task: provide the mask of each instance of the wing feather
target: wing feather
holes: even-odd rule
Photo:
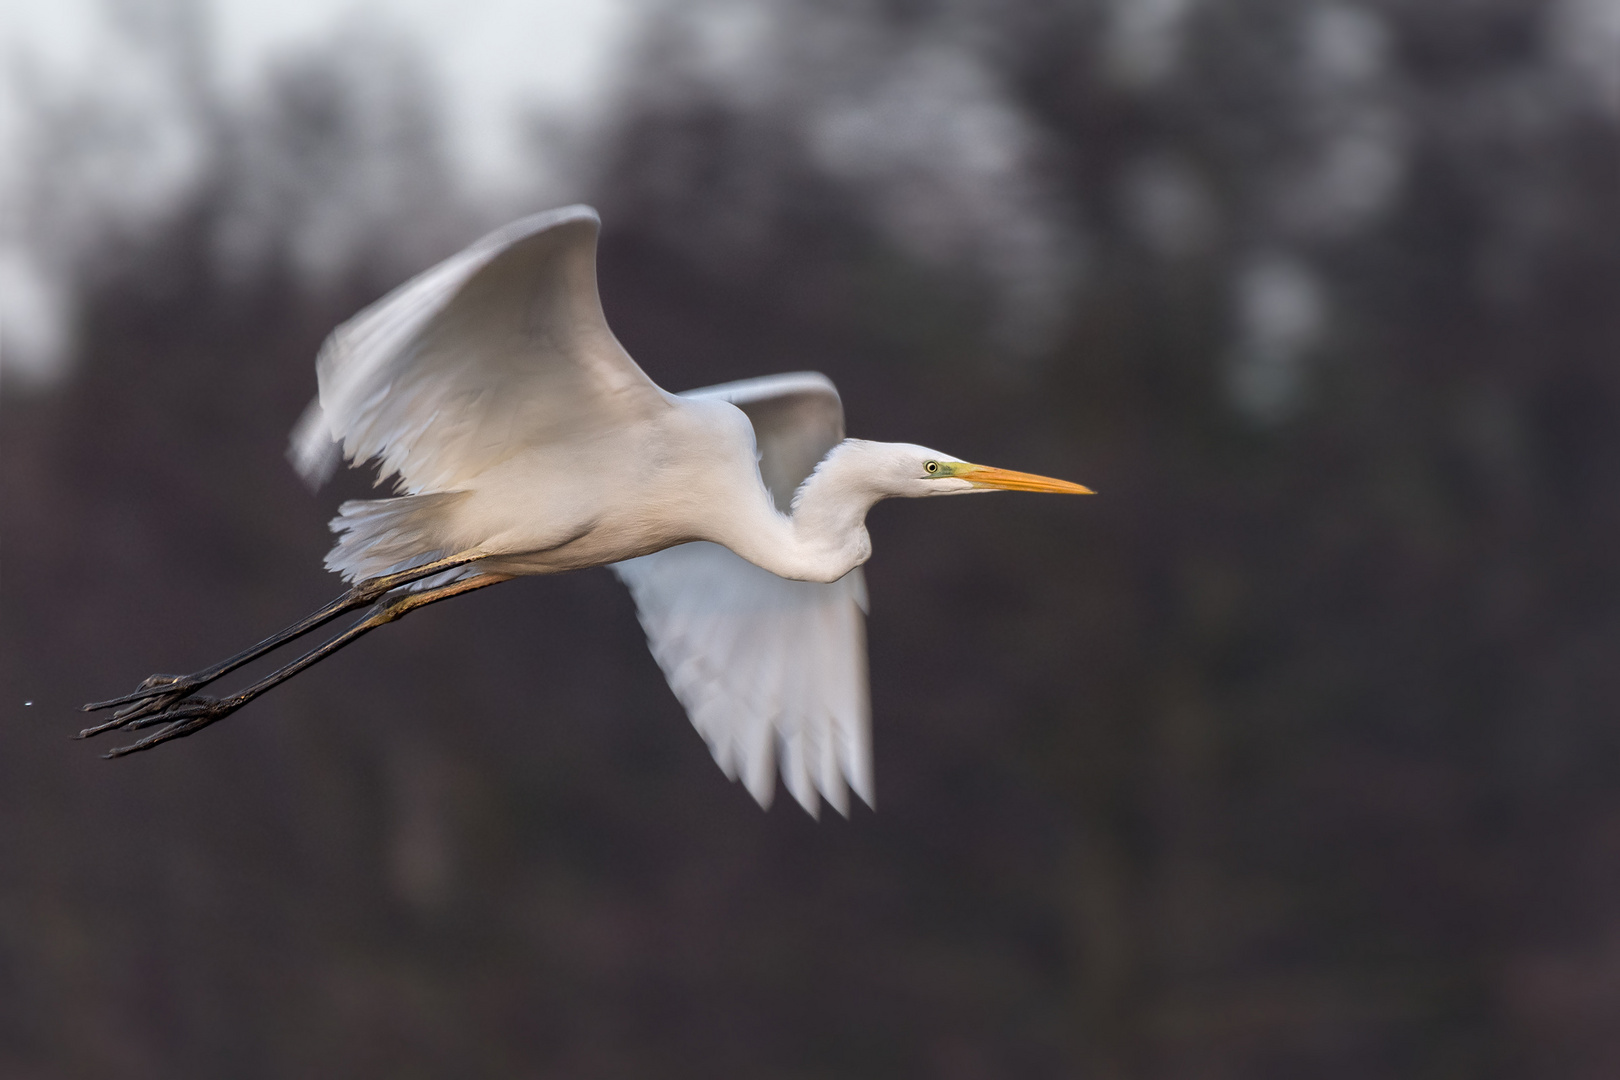
[[[615,340],[600,306],[594,272],[599,218],[590,207],[574,206],[531,216],[503,227],[396,289],[333,331],[317,357],[320,396],[296,428],[289,454],[306,478],[317,484],[331,470],[333,439],[341,443],[343,455],[356,464],[377,458],[381,476],[398,475],[400,489],[409,494],[452,490],[475,474],[524,447],[568,439],[594,427],[624,423],[665,405],[665,397]]]
[[[860,569],[831,584],[790,581],[759,568],[718,545],[696,541],[612,566],[631,591],[654,658],[720,767],[765,806],[771,804],[778,765],[790,794],[812,814],[818,809],[817,792],[842,813],[847,813],[846,785],[870,805],[873,801],[870,767],[869,728]]]

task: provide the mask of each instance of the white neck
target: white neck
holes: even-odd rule
[[[780,515],[767,497],[759,500],[758,510],[740,515],[735,534],[725,545],[751,562],[784,578],[823,582],[836,581],[871,556],[871,541],[864,522],[868,509],[886,494],[876,484],[861,448],[871,445],[859,440],[847,440],[835,447],[801,486],[793,499],[791,516]]]

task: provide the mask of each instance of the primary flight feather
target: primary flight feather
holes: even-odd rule
[[[872,553],[864,516],[879,499],[1006,490],[1087,493],[1079,484],[970,464],[922,446],[845,439],[841,400],[829,379],[814,373],[769,376],[671,395],[654,384],[619,345],[602,313],[594,275],[598,216],[577,205],[515,221],[406,283],[335,330],[317,356],[319,395],[295,428],[288,456],[313,485],[326,479],[341,457],[398,479],[395,497],[344,502],[331,525],[339,537],[325,564],[354,584],[331,604],[244,652],[189,676],[149,676],[133,694],[84,707],[116,709],[111,721],[81,732],[158,727],[112,757],[194,733],[362,635],[419,607],[519,576],[609,565],[631,590],[654,657],[721,768],[768,806],[778,770],[793,798],[814,814],[822,798],[847,814],[846,789],[873,803],[861,566]],[[195,692],[237,667],[353,609],[372,611],[347,631],[237,694],[218,700]]]

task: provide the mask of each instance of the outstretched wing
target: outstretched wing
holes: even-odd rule
[[[385,296],[332,332],[318,355],[319,396],[295,429],[289,455],[307,479],[319,484],[336,464],[334,439],[354,464],[378,458],[381,476],[398,473],[401,491],[412,494],[454,490],[465,480],[524,447],[572,438],[591,429],[625,423],[668,405],[664,396],[617,343],[605,320],[596,287],[595,250],[600,219],[590,207],[574,206],[531,216],[499,229]]]
[[[630,588],[653,655],[722,769],[733,779],[739,778],[762,805],[770,805],[778,763],[786,787],[811,814],[818,812],[818,794],[847,815],[846,785],[871,806],[873,794],[864,622],[867,598],[860,568],[831,584],[783,580],[714,543],[688,543],[612,566]],[[801,373],[736,382],[687,392],[682,397],[724,399],[740,407],[754,423],[762,475],[777,505],[786,512],[796,488],[843,435],[842,407],[834,386],[824,375]]]

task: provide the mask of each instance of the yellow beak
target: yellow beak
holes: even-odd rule
[[[1092,490],[1079,484],[1038,475],[984,466],[963,463],[952,467],[952,476],[970,481],[975,487],[1032,492],[1080,494],[1094,494]]]

